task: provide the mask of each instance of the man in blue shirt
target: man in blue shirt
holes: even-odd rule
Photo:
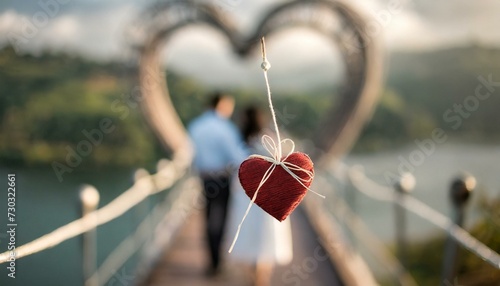
[[[229,120],[234,110],[234,99],[227,94],[215,93],[210,102],[210,109],[192,121],[188,128],[189,133],[195,149],[194,165],[203,181],[204,191],[206,199],[206,228],[211,260],[211,267],[208,274],[214,275],[218,272],[220,261],[220,248],[226,222],[226,217],[230,192],[229,188],[231,176],[235,173],[241,163],[249,155],[241,138],[240,133],[234,124]]]

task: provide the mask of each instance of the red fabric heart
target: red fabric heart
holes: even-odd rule
[[[312,181],[307,173],[302,171],[292,171],[298,176],[303,179],[308,181],[301,183],[291,176],[281,165],[277,165],[271,175],[259,190],[255,203],[265,211],[280,221],[285,220],[289,215],[298,205],[306,195],[307,189],[311,185]],[[271,167],[272,163],[261,158],[256,157],[245,160],[240,166],[239,171],[239,180],[247,195],[252,198],[267,170]],[[300,152],[294,152],[287,157],[285,161],[314,173],[312,162],[308,155]],[[301,185],[304,184],[307,188]]]

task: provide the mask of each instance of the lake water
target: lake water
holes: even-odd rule
[[[114,170],[104,169],[82,170],[76,169],[72,174],[66,174],[63,182],[59,183],[50,166],[33,168],[10,168],[0,167],[0,184],[3,188],[0,199],[0,229],[1,251],[5,251],[6,207],[7,173],[15,172],[17,176],[17,228],[16,239],[17,245],[21,245],[55,229],[79,217],[77,194],[79,186],[84,183],[93,184],[101,193],[101,206],[109,202],[130,186],[132,169]],[[480,192],[492,196],[500,196],[500,146],[473,146],[445,144],[436,147],[435,153],[428,156],[414,171],[417,182],[413,195],[445,215],[450,213],[448,193],[451,180],[462,171],[467,171],[476,177],[478,186],[470,205],[472,210]],[[74,238],[54,248],[17,261],[17,276],[15,280],[8,278],[4,263],[0,268],[0,285],[81,285],[81,238]],[[391,204],[374,201],[359,193],[356,198],[356,209],[371,229],[384,240],[388,241],[392,240],[394,225],[393,208]],[[399,163],[399,155],[407,158],[416,146],[409,146],[399,150],[367,155],[350,155],[344,161],[349,165],[360,164],[364,166],[367,176],[385,185],[384,172],[389,171],[396,173]],[[120,219],[98,229],[99,261],[125,237],[132,231],[142,217],[138,209],[132,209]],[[420,238],[439,231],[430,224],[413,215],[409,215],[408,220],[410,236]],[[133,266],[126,266],[125,273],[133,273]]]
[[[7,173],[16,173],[16,244],[19,246],[43,235],[71,221],[80,217],[80,205],[78,199],[78,191],[81,185],[85,183],[94,185],[100,192],[100,206],[108,203],[131,185],[131,178],[132,170],[123,169],[119,170],[100,169],[86,170],[75,169],[71,174],[65,174],[63,183],[58,181],[50,166],[33,168],[10,168],[0,167],[0,184],[3,188],[0,199],[1,205],[0,228],[1,252],[6,251],[6,234],[7,178]],[[62,243],[57,247],[20,259],[16,261],[16,279],[7,278],[6,264],[2,264],[0,268],[0,285],[59,285],[63,286],[74,285],[82,285],[81,238],[77,237]],[[125,214],[121,219],[113,221],[98,229],[97,235],[99,256],[97,261],[102,262],[105,255],[130,233],[142,217],[138,209],[134,208]]]

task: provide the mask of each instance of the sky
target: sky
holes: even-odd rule
[[[1,0],[0,5],[0,47],[15,42],[18,52],[37,54],[45,50],[60,51],[79,54],[98,60],[128,57],[128,43],[126,30],[138,19],[141,11],[156,1],[106,0]],[[466,45],[472,42],[492,46],[500,46],[500,1],[492,0],[473,1],[465,0],[448,1],[440,0],[352,0],[351,4],[364,14],[371,17],[370,23],[378,27],[377,35],[383,40],[384,45],[389,52],[400,51],[424,51]],[[234,79],[235,84],[253,84],[252,80],[245,81],[258,72],[258,56],[251,60],[241,60],[232,53],[224,38],[207,28],[191,28],[173,38],[163,57],[164,62],[188,73],[198,73],[204,80],[212,82],[228,80],[218,76],[222,74]],[[274,56],[275,68],[290,72],[311,71],[311,76],[300,77],[308,82],[329,80],[332,76],[341,79],[342,63],[337,52],[328,47],[326,39],[307,31],[283,32],[269,44],[269,57]],[[251,0],[204,0],[231,8],[228,15],[242,32],[251,30],[267,8],[287,1]],[[331,72],[313,74],[315,70],[326,68]],[[295,84],[300,85],[299,79]]]

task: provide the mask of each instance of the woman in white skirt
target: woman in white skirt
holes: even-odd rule
[[[291,262],[293,254],[292,249],[292,245],[291,228],[289,218],[282,222],[280,222],[270,215],[254,204],[251,208],[243,224],[237,241],[232,252],[229,256],[229,260],[245,264],[251,268],[254,275],[255,285],[261,286],[270,285],[270,281],[272,270],[275,265],[285,265]],[[264,134],[262,126],[264,121],[259,111],[256,107],[249,107],[244,110],[243,119],[242,134],[245,141],[253,154],[259,154],[269,156],[261,145],[261,136]],[[231,185],[231,195],[227,236],[231,242],[251,200],[246,194],[239,181],[236,175],[233,179]]]

